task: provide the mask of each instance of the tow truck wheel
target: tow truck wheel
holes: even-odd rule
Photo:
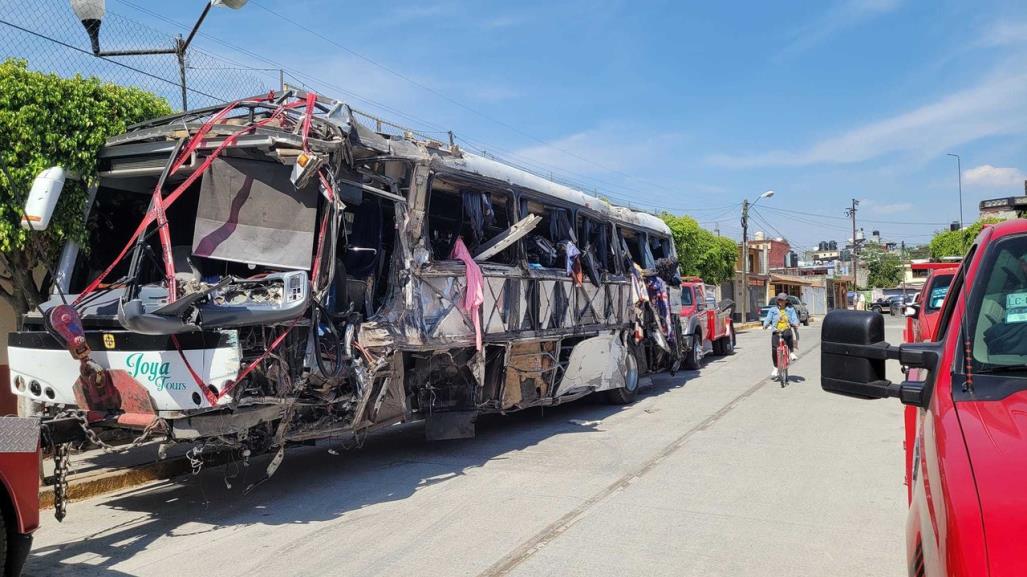
[[[639,385],[639,372],[638,363],[633,350],[628,348],[622,369],[624,378],[624,386],[619,388],[606,391],[606,400],[612,404],[630,404],[635,400]]]
[[[732,333],[730,333],[722,338],[722,344],[721,348],[722,354],[726,356],[734,353],[734,337]]]
[[[700,367],[702,356],[702,334],[699,330],[693,334],[691,350],[686,354],[685,361],[686,368],[690,370],[698,370]]]

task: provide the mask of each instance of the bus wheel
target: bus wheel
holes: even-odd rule
[[[635,353],[631,348],[628,348],[624,361],[622,372],[624,379],[624,386],[619,388],[606,391],[607,401],[613,404],[630,404],[635,400],[638,390],[640,377],[638,365]]]
[[[702,356],[702,335],[700,331],[695,331],[693,334],[691,350],[686,353],[685,362],[686,368],[690,370],[698,370],[700,367]]]

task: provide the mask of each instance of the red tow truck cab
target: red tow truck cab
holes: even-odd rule
[[[735,337],[731,313],[733,308],[733,301],[724,301],[717,303],[715,298],[706,290],[706,286],[701,278],[693,276],[683,277],[681,288],[681,305],[680,314],[683,325],[683,333],[691,344],[693,353],[698,349],[700,358],[706,354],[725,355],[733,353]]]
[[[1027,575],[1027,549],[1022,541],[1027,532],[1027,493],[1022,486],[1027,474],[1027,220],[1020,219],[984,227],[964,259],[941,306],[933,332],[934,340],[893,346],[884,341],[884,318],[857,311],[832,311],[824,321],[822,345],[822,387],[829,392],[865,399],[896,397],[914,409],[912,452],[909,461],[910,499],[906,530],[909,575],[923,576],[983,576],[998,577]],[[907,369],[906,380],[896,384],[884,379],[886,359],[899,360]]]
[[[40,425],[38,419],[15,417],[0,417],[0,526],[3,542],[0,547],[0,575],[7,577],[17,577],[27,557],[31,544],[31,535],[39,525],[39,453]]]

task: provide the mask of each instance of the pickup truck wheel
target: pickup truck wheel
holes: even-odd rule
[[[606,391],[606,398],[609,403],[614,404],[630,404],[635,400],[639,385],[639,372],[638,363],[633,350],[629,348],[625,357],[624,365],[622,369],[624,380],[624,386],[619,388]]]
[[[733,334],[729,334],[722,338],[722,344],[721,348],[722,354],[726,356],[734,353],[734,339]]]
[[[698,370],[700,367],[702,356],[702,349],[703,343],[701,331],[697,331],[693,334],[691,350],[686,353],[685,362],[686,368],[690,370]]]
[[[873,306],[871,310],[876,313],[881,314],[882,312],[882,308],[879,306]]]
[[[720,356],[724,354],[723,338],[717,340],[713,342],[712,346],[713,350],[713,355]]]

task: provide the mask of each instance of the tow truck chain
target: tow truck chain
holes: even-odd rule
[[[89,442],[101,448],[105,453],[112,454],[124,452],[139,446],[148,441],[151,434],[159,428],[164,428],[166,431],[166,422],[162,419],[158,418],[153,421],[144,429],[142,433],[129,444],[124,446],[114,447],[99,438],[95,431],[90,427],[84,411],[67,411],[67,415],[75,419],[86,436]]]
[[[67,513],[68,493],[68,484],[67,477],[70,466],[69,449],[70,443],[61,443],[53,445],[54,475],[54,506],[55,510],[54,515],[57,521],[60,522],[65,518]]]
[[[70,443],[53,444],[54,476],[54,498],[55,518],[60,522],[66,517],[69,498],[68,489],[68,474],[71,468],[70,457]],[[70,417],[76,420],[89,442],[100,448],[106,453],[112,454],[126,451],[139,446],[148,441],[151,435],[159,428],[166,430],[166,422],[162,419],[156,419],[144,429],[141,435],[136,438],[128,445],[117,447],[112,446],[100,439],[98,435],[90,428],[84,411],[69,410],[63,412],[58,416]]]

